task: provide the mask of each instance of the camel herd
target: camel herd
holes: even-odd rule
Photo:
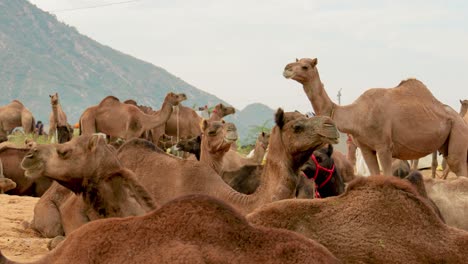
[[[74,137],[60,104],[58,94],[51,95],[50,138],[57,136],[57,143],[41,144],[28,140],[22,147],[8,142],[0,143],[0,191],[12,195],[28,195],[40,197],[34,209],[34,218],[23,225],[50,239],[50,253],[34,263],[376,263],[465,263],[468,259],[468,181],[466,177],[444,180],[423,177],[419,171],[411,171],[408,161],[438,151],[446,158],[448,166],[457,176],[467,176],[468,129],[467,120],[468,100],[461,101],[461,115],[436,100],[422,82],[414,79],[403,81],[395,88],[368,90],[351,105],[339,107],[330,100],[319,77],[316,59],[302,59],[286,65],[283,76],[300,82],[318,116],[308,117],[298,112],[284,112],[280,107],[274,115],[275,125],[270,132],[259,133],[252,157],[246,157],[236,152],[237,130],[234,124],[224,121],[223,117],[235,113],[234,108],[218,103],[209,119],[203,119],[190,108],[180,105],[187,98],[185,94],[168,93],[158,111],[139,105],[133,100],[121,101],[113,96],[106,97],[97,105],[87,108],[80,117],[80,135]],[[0,107],[0,140],[7,141],[8,132],[21,125],[26,133],[34,132],[33,114],[15,99],[10,105]],[[366,177],[355,175],[352,158],[334,149],[339,137],[338,130],[349,133],[356,146],[360,148],[368,166],[374,176]],[[161,148],[169,136],[176,141],[173,149],[187,153],[181,157],[170,154]],[[0,264],[16,263],[5,257],[0,251]]]

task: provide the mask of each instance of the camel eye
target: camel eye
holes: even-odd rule
[[[317,157],[316,155],[316,159],[318,163],[322,162],[322,158],[321,157]]]
[[[295,133],[296,131],[296,133],[300,132],[304,130],[304,126],[301,124],[295,124],[293,127]]]
[[[303,71],[304,70],[308,70],[308,66],[302,66]]]
[[[57,153],[59,157],[65,159],[69,157],[71,152],[71,149],[57,149]]]
[[[214,131],[208,131],[208,135],[211,136],[215,136],[216,134],[216,130],[212,130]]]

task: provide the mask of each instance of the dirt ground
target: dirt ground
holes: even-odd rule
[[[39,198],[20,196],[13,196],[0,194],[0,249],[5,256],[12,260],[24,262],[35,261],[48,252],[47,245],[50,239],[41,238],[39,234],[28,228],[24,228],[23,221],[30,221],[33,216],[33,209]],[[424,176],[431,177],[431,170],[424,170],[421,171]],[[456,177],[453,173],[449,173],[449,177]],[[442,171],[437,171],[438,176],[442,174]]]
[[[41,238],[39,234],[28,228],[23,227],[23,221],[30,221],[33,216],[33,210],[35,205],[39,199],[31,197],[10,195],[0,194],[0,250],[6,257],[12,260],[24,262],[28,262],[39,259],[40,257],[48,252],[47,245],[49,239]]]

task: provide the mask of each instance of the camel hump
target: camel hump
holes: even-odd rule
[[[364,177],[357,177],[354,181],[350,182],[346,189],[346,192],[356,189],[364,188],[367,186],[373,188],[392,188],[401,190],[419,197],[420,195],[410,182],[401,179],[396,177],[391,177],[379,175]]]
[[[15,99],[14,100],[13,99],[11,103],[14,104],[18,104],[23,107],[25,106],[21,103],[23,102],[18,101],[20,100]]]
[[[117,97],[113,96],[108,96],[104,98],[99,104],[99,106],[102,106],[113,105],[117,103],[120,103],[120,101]]]
[[[118,153],[124,152],[131,149],[146,150],[161,153],[165,153],[165,152],[152,143],[146,140],[138,138],[136,138],[130,140],[126,142],[118,149]]]
[[[427,97],[434,98],[434,97],[430,91],[426,86],[425,84],[418,80],[414,78],[408,78],[410,79],[403,80],[394,88],[398,89],[401,92],[413,95],[418,97],[421,98]]]

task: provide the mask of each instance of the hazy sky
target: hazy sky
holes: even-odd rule
[[[115,49],[160,66],[198,88],[218,96],[240,109],[253,102],[261,102],[273,108],[283,107],[287,110],[311,111],[312,108],[299,83],[282,78],[282,71],[285,65],[298,57],[317,57],[319,73],[327,91],[335,103],[338,90],[342,88],[342,104],[352,103],[363,91],[373,87],[394,87],[403,79],[415,77],[423,81],[439,100],[459,110],[459,99],[468,99],[468,1],[406,0],[380,1],[290,0],[286,1],[220,0],[191,1],[187,0],[143,0],[104,7],[71,11],[59,11],[65,9],[87,7],[109,3],[122,2],[126,0],[29,0],[35,5],[56,15],[59,20],[77,28],[79,32]]]

